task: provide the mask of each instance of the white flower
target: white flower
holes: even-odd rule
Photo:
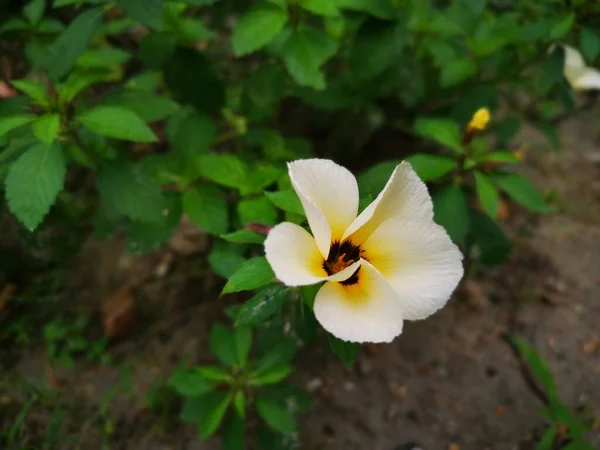
[[[389,342],[401,333],[404,320],[424,319],[445,305],[463,275],[462,256],[443,228],[433,222],[433,205],[425,185],[406,162],[397,166],[383,190],[373,202],[357,217],[359,198],[357,181],[349,171],[329,160],[310,159],[296,161],[288,164],[291,181],[304,207],[312,235],[300,226],[288,222],[277,225],[269,233],[265,242],[266,257],[279,280],[291,287],[325,282],[315,298],[314,311],[317,319],[325,329],[340,339],[356,342]]]
[[[600,89],[600,71],[586,65],[583,57],[577,49],[566,45],[562,45],[565,51],[565,59],[563,72],[566,79],[574,90],[583,90]]]

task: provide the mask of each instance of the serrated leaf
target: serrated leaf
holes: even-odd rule
[[[51,146],[39,144],[33,146],[12,165],[5,180],[7,201],[11,211],[28,230],[34,231],[49,211],[64,183],[66,171],[66,165],[62,149],[57,143]]]
[[[254,296],[244,303],[238,311],[235,323],[238,325],[244,325],[255,326],[262,323],[282,308],[285,303],[289,300],[292,290],[280,284],[276,284],[265,288],[256,293]]]
[[[449,157],[440,155],[422,154],[415,154],[405,159],[412,167],[420,178],[424,181],[430,181],[438,179],[457,168],[457,161]]]
[[[198,160],[200,173],[207,178],[217,183],[227,187],[231,187],[240,189],[246,186],[248,182],[248,174],[249,170],[247,165],[235,155],[225,154],[212,154],[201,155]]]
[[[420,118],[415,122],[414,129],[421,136],[432,139],[458,153],[463,153],[464,149],[461,140],[461,134],[459,125],[455,122],[451,120],[439,118]]]
[[[21,80],[14,80],[10,83],[17,89],[25,93],[29,97],[35,101],[39,105],[47,107],[49,104],[49,98],[45,88],[40,84],[37,83],[30,80],[23,79]]]
[[[296,422],[292,414],[283,406],[265,397],[260,397],[256,399],[256,409],[259,415],[269,427],[279,432],[286,434],[293,433],[297,428]]]
[[[236,366],[238,362],[238,357],[235,337],[233,331],[229,328],[222,324],[218,323],[211,328],[209,339],[209,347],[212,353],[224,364],[231,367]]]
[[[511,197],[521,205],[532,211],[542,213],[547,213],[551,211],[541,193],[522,175],[514,173],[504,173],[492,176],[493,181]]]
[[[259,197],[244,199],[239,202],[237,206],[237,209],[241,223],[244,225],[251,223],[258,223],[270,225],[274,225],[277,221],[277,211],[269,199],[264,196]]]
[[[283,28],[288,18],[288,14],[286,10],[276,5],[269,3],[262,3],[255,6],[239,18],[232,35],[232,43],[234,52],[236,56],[242,56],[253,52],[269,44]]]
[[[275,275],[265,257],[257,257],[244,262],[229,279],[222,291],[223,294],[255,289],[265,285],[273,280]]]
[[[163,21],[163,0],[117,0],[117,6],[126,14],[133,19],[144,24],[156,29],[161,29]]]
[[[325,79],[320,67],[337,52],[338,42],[327,34],[313,27],[304,27],[298,29],[292,33],[285,43],[281,51],[283,60],[289,73],[300,86],[309,86],[320,91],[325,88]]]
[[[4,135],[13,130],[23,126],[35,120],[36,116],[33,115],[24,114],[20,115],[13,115],[1,118],[0,119],[0,137],[4,136]]]
[[[484,174],[480,172],[475,172],[476,192],[478,199],[486,213],[492,218],[496,218],[500,197],[497,189],[490,179]]]
[[[304,216],[304,209],[300,200],[295,191],[291,190],[286,191],[270,192],[265,192],[265,194],[270,201],[276,206],[281,209],[287,212],[298,214]]]
[[[220,235],[227,231],[229,224],[229,220],[228,205],[221,191],[214,186],[208,185],[199,185],[185,191],[183,195],[183,207],[185,212],[192,221],[202,229],[211,234]]]
[[[98,106],[81,114],[77,118],[81,123],[91,130],[101,135],[114,138],[137,142],[154,142],[158,141],[152,130],[148,127],[140,117],[133,112],[126,109],[110,106]]]
[[[51,145],[57,137],[60,129],[60,115],[57,113],[52,113],[41,116],[34,121],[32,125],[33,134],[43,143],[47,145]]]
[[[247,229],[243,229],[228,234],[222,235],[221,234],[221,238],[229,242],[240,243],[251,243],[262,244],[265,240],[265,236],[262,235]]]
[[[195,370],[181,369],[177,369],[171,376],[168,381],[168,385],[177,391],[181,395],[187,397],[193,397],[203,395],[211,391],[212,389],[213,383],[208,380]]]
[[[45,58],[43,65],[53,79],[61,78],[69,72],[74,65],[76,61],[85,51],[88,47],[94,34],[101,24],[103,17],[103,12],[101,8],[97,7],[88,10],[82,13],[74,19],[49,48],[49,53]]]
[[[106,202],[122,214],[127,216],[134,220],[145,222],[160,222],[164,215],[165,202],[160,188],[142,169],[139,165],[121,162],[112,162],[101,165],[96,175],[96,184],[100,194]]]
[[[350,342],[344,341],[330,334],[328,334],[329,343],[331,348],[338,358],[349,368],[351,367],[358,356],[361,346],[359,343],[354,342]]]
[[[434,219],[437,223],[445,228],[449,235],[455,243],[461,242],[469,229],[469,221],[468,208],[465,194],[462,187],[452,184],[436,192],[432,198],[434,207]]]

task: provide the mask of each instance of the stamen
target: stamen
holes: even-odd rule
[[[329,276],[330,275],[340,272],[350,266],[361,258],[361,254],[365,252],[358,246],[348,240],[342,242],[336,241],[331,245],[328,259],[323,263],[323,267]],[[350,285],[358,282],[358,274],[360,266],[353,275],[346,280],[340,283],[344,285]]]

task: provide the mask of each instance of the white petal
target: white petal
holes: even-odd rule
[[[581,69],[585,67],[585,63],[584,59],[582,55],[578,50],[573,47],[567,45],[563,45],[565,53],[565,59],[564,61],[565,69]]]
[[[289,174],[294,188],[301,200],[311,229],[321,253],[326,260],[332,241],[340,240],[344,232],[357,215],[359,198],[358,187],[355,177],[346,169],[329,160],[321,159],[309,159],[295,161],[288,164]]]
[[[426,318],[445,305],[463,275],[462,254],[452,242],[444,228],[430,221],[395,218],[380,225],[363,245],[364,256],[385,278],[395,291],[402,306],[405,320],[416,320]]]
[[[363,260],[358,275],[358,283],[351,285],[343,285],[339,283],[329,282],[324,284],[317,294],[314,305],[314,312],[317,319],[325,329],[335,336],[345,341],[360,342],[389,342],[401,333],[403,321],[402,308],[393,290],[379,272],[368,262]]]
[[[600,71],[590,68],[585,68],[583,72],[572,81],[572,83],[570,79],[569,81],[574,89],[584,90],[591,89],[600,89]]]
[[[277,278],[286,285],[291,286],[309,285],[328,280],[343,281],[349,278],[360,267],[360,260],[337,273],[329,277],[323,267],[324,258],[319,251],[313,236],[301,227],[292,223],[284,222],[271,229],[265,241],[265,251],[266,257]]]
[[[350,237],[353,243],[358,244],[365,241],[372,232],[383,222],[391,217],[400,216],[416,219],[433,220],[433,205],[426,186],[406,161],[397,166],[381,193],[376,198],[355,220],[344,234],[343,239]]]

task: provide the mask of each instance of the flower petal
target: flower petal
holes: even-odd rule
[[[340,240],[345,230],[356,217],[358,210],[359,195],[357,182],[352,173],[332,161],[323,159],[307,159],[292,162],[288,164],[289,172],[292,184],[302,203],[311,229],[321,253],[325,259],[328,257],[330,246],[333,240]]]
[[[336,274],[329,276],[323,267],[324,259],[318,249],[314,238],[304,228],[292,223],[284,222],[271,229],[265,241],[265,253],[268,261],[278,279],[288,286],[297,286],[314,284],[326,280],[343,281],[349,278],[360,266],[360,260]]]
[[[325,329],[335,336],[345,341],[358,342],[389,342],[401,333],[403,323],[402,308],[393,290],[382,276],[369,262],[362,260],[357,284],[347,285],[331,282],[324,284],[317,294],[314,305],[314,312],[317,319]]]
[[[445,305],[463,275],[462,255],[457,246],[453,244],[444,228],[431,221],[415,220],[395,218],[380,225],[363,245],[364,257],[375,266],[395,291],[403,308],[405,320],[416,320],[426,318]]]
[[[383,222],[392,217],[400,216],[417,219],[433,220],[433,205],[426,186],[414,171],[409,163],[403,162],[395,168],[395,169],[383,190],[377,197],[356,219],[349,227],[344,234],[343,239],[349,238],[353,243],[358,244],[364,242],[375,229]]]
[[[564,61],[565,69],[582,69],[585,67],[585,63],[584,59],[582,55],[578,50],[573,47],[567,45],[563,45],[565,53],[565,57]]]
[[[600,89],[600,71],[592,68],[586,68],[573,81],[569,80],[570,83],[574,89],[584,90],[591,89]]]

